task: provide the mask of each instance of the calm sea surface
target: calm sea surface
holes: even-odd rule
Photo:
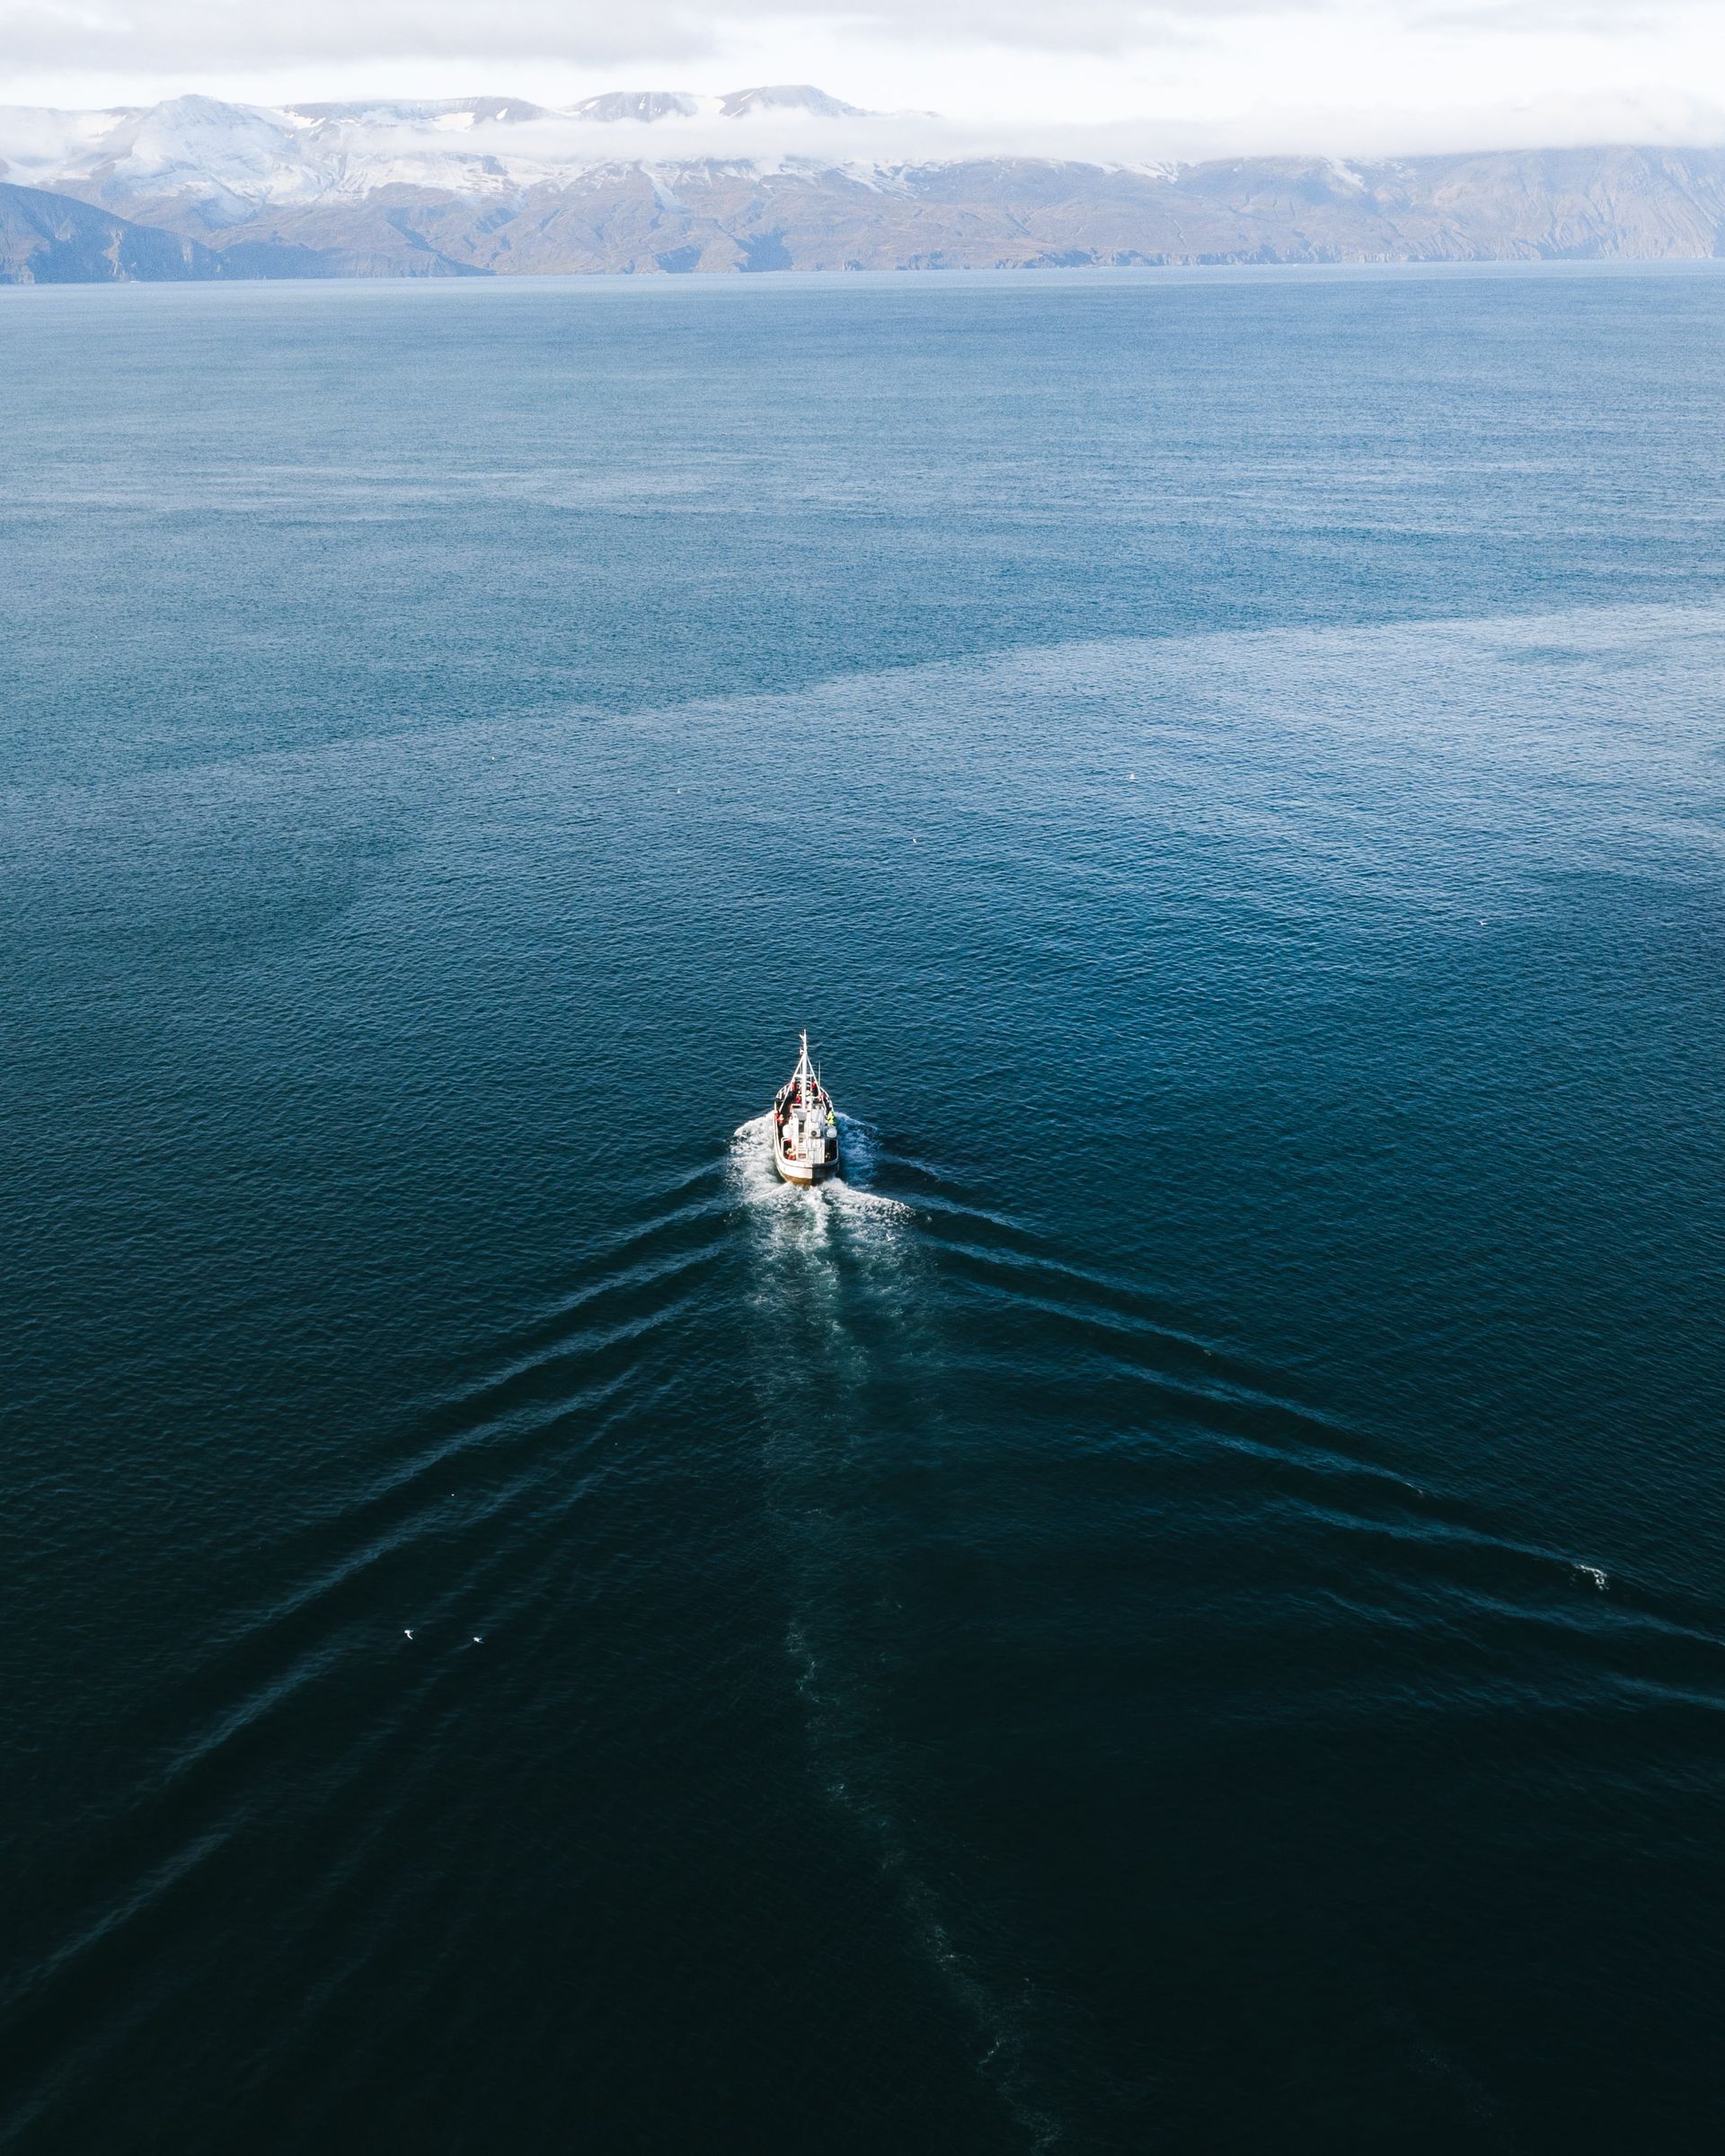
[[[1710,2151],[1725,2137],[1725,276],[1704,270],[25,290],[0,293],[0,1357],[2,2144],[60,2156],[595,2152],[595,2156]],[[848,1182],[811,1196],[776,1188],[758,1122],[808,1023],[847,1122]]]

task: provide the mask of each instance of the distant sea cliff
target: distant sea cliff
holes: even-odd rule
[[[224,271],[220,256],[191,239],[128,220],[75,199],[43,190],[0,182],[0,282],[46,283],[182,280],[217,277]]]

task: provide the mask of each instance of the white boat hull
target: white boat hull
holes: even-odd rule
[[[782,1178],[791,1183],[807,1186],[831,1179],[837,1171],[837,1160],[816,1163],[801,1160],[788,1160],[774,1148],[775,1163]]]
[[[833,1178],[840,1167],[836,1109],[809,1060],[806,1031],[801,1038],[801,1054],[794,1074],[775,1098],[773,1114],[774,1162],[782,1179],[795,1185],[808,1186]]]

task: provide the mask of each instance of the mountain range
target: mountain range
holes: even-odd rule
[[[1092,155],[1026,155],[978,148],[929,114],[872,114],[807,85],[765,85],[712,97],[670,91],[607,93],[561,110],[508,97],[248,107],[197,96],[87,113],[0,106],[0,282],[218,277],[477,276],[563,272],[1037,267],[1072,265],[1701,258],[1725,254],[1725,151],[1606,146],[1358,161],[1286,156],[1187,162],[1121,154],[1117,134]]]

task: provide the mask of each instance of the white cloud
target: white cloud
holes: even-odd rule
[[[1243,149],[1355,144],[1361,150],[1511,139],[1673,139],[1725,101],[1725,5],[1719,0],[722,0],[717,12],[685,0],[500,0],[486,7],[469,0],[0,0],[0,93],[15,102],[145,102],[190,88],[270,104],[296,99],[508,93],[558,106],[612,88],[729,89],[748,82],[807,80],[868,106],[935,108],[965,124],[999,130],[1087,123],[1129,123],[1163,139],[1203,137]]]

